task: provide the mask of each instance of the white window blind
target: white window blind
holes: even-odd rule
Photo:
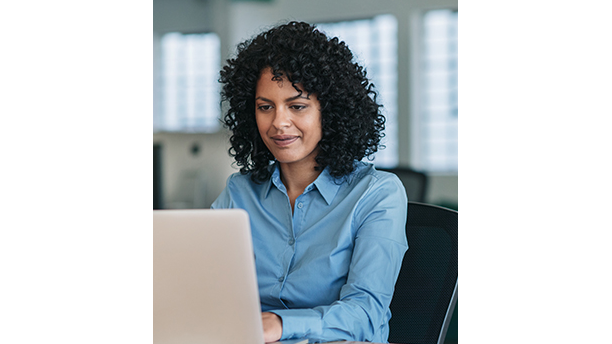
[[[453,10],[433,10],[425,13],[423,17],[423,31],[420,61],[421,77],[421,92],[419,120],[420,139],[418,156],[421,160],[418,165],[421,169],[431,172],[456,172],[458,168],[458,77],[457,65],[458,37],[457,33],[458,21],[458,12]]]
[[[218,75],[220,67],[220,42],[218,36],[213,33],[192,34],[174,33],[167,33],[161,37],[161,70],[156,81],[156,113],[154,117],[154,131],[205,132],[214,132],[220,129],[220,90],[218,80]]]
[[[317,27],[331,37],[336,37],[345,42],[356,57],[356,61],[366,69],[368,78],[373,82],[379,95],[378,102],[383,104],[382,112],[386,118],[385,136],[381,142],[387,147],[376,153],[374,163],[380,167],[394,167],[398,164],[397,97],[397,32],[398,28],[397,19],[392,15],[380,15],[370,19],[317,24]]]

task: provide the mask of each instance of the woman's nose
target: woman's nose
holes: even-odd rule
[[[280,107],[276,109],[274,118],[272,124],[275,128],[279,129],[289,127],[291,124],[290,118],[287,109],[283,108],[284,107]]]

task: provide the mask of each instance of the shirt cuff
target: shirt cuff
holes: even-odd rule
[[[322,326],[321,313],[311,309],[281,309],[279,310],[271,310],[270,312],[277,314],[282,320],[282,335],[281,340],[296,338],[305,338],[313,336],[316,337],[322,332]]]

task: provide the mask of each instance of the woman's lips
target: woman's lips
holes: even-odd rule
[[[278,136],[273,136],[272,139],[275,143],[277,145],[283,147],[283,146],[287,146],[294,142],[299,138],[298,136],[284,135],[276,135]]]

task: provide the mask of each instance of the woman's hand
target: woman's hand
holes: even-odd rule
[[[263,312],[262,315],[263,330],[264,334],[264,339],[266,343],[273,342],[280,340],[282,333],[282,322],[281,318],[277,315],[273,313],[269,312]]]

